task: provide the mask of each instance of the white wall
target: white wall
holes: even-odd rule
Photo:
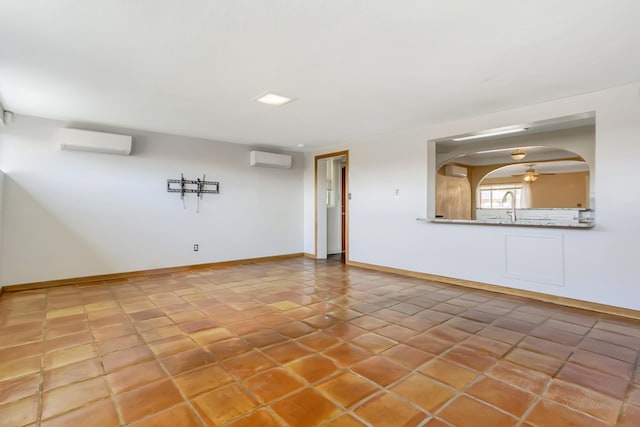
[[[253,147],[191,138],[119,129],[92,129],[134,135],[134,149],[132,157],[59,150],[56,135],[58,128],[67,127],[67,123],[16,115],[14,123],[0,131],[0,167],[5,173],[2,280],[5,285],[57,279],[250,258],[303,252],[303,157],[294,153],[293,168],[288,170],[249,167],[249,152]],[[200,202],[200,213],[196,213],[196,195],[185,195],[187,208],[183,209],[179,194],[166,192],[166,179],[180,177],[181,172],[190,180],[206,174],[207,180],[220,181],[220,195],[205,195]],[[193,243],[199,243],[199,252],[193,252]]]
[[[454,122],[426,126],[345,146],[333,147],[325,152],[348,149],[350,160],[349,192],[353,195],[349,207],[350,230],[349,257],[354,261],[488,283],[640,310],[640,288],[637,284],[638,245],[640,241],[640,181],[636,178],[640,157],[640,83],[626,86]],[[596,136],[594,189],[597,226],[590,230],[583,230],[444,224],[417,222],[416,217],[427,217],[427,186],[434,186],[430,173],[435,166],[435,151],[427,145],[427,140],[514,124],[550,119],[589,111],[596,111]],[[523,241],[542,242],[539,248],[555,250],[553,257],[534,251],[528,255],[530,276],[513,274],[509,248],[520,247]],[[312,246],[309,215],[313,208],[305,207],[305,248]],[[313,192],[313,182],[306,171],[305,176],[305,193]],[[553,272],[553,277],[547,280],[542,273]],[[394,188],[399,188],[399,197],[394,197]],[[538,278],[532,275],[537,271],[542,272]],[[311,158],[320,152],[306,154]]]

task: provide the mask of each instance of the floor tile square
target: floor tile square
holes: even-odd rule
[[[48,369],[44,371],[43,382],[43,391],[48,391],[58,387],[99,376],[103,374],[102,362],[97,357],[80,362],[53,369]]]
[[[271,408],[292,427],[315,427],[336,416],[340,413],[340,409],[324,397],[314,390],[307,388],[284,399],[272,404]]]
[[[440,340],[428,335],[421,334],[411,338],[406,341],[406,344],[431,354],[434,355],[438,355],[445,352],[456,345],[447,341]]]
[[[261,331],[252,333],[244,336],[243,338],[252,346],[257,348],[269,346],[273,344],[279,343],[287,340],[286,337],[273,330],[269,329],[266,329]]]
[[[256,411],[245,417],[239,419],[227,425],[227,427],[283,427],[284,425],[277,421],[268,411],[262,409]]]
[[[171,408],[153,415],[140,421],[130,424],[130,427],[158,427],[162,426],[183,427],[199,427],[203,425],[196,414],[188,407],[183,404]]]
[[[405,379],[390,388],[391,391],[422,408],[422,409],[431,413],[442,405],[454,396],[456,392],[449,388],[439,384],[421,374],[411,374]]]
[[[155,360],[151,360],[135,365],[126,367],[107,375],[107,379],[114,395],[130,390],[167,377],[167,375],[159,363]]]
[[[489,377],[484,377],[466,389],[466,393],[482,401],[497,407],[519,419],[536,400],[536,396]]]
[[[176,336],[181,336],[182,332],[178,326],[174,325],[169,325],[162,327],[151,329],[145,331],[141,331],[140,334],[147,343],[151,343],[157,341]]]
[[[96,344],[98,354],[103,355],[133,347],[138,346],[143,344],[142,340],[136,335],[128,335],[100,342]]]
[[[61,350],[55,351],[46,355],[44,359],[44,367],[47,369],[52,369],[78,362],[84,360],[94,358],[98,355],[93,344],[85,344]]]
[[[486,375],[529,392],[536,394],[541,394],[547,384],[551,380],[550,376],[541,372],[527,368],[523,366],[512,363],[508,361],[502,360],[494,367],[486,373]]]
[[[474,371],[441,359],[433,359],[418,369],[418,371],[445,384],[456,388],[461,389],[475,379],[479,374]]]
[[[276,366],[275,363],[262,354],[257,351],[254,350],[223,361],[221,362],[228,371],[242,379],[252,376],[255,374]]]
[[[428,417],[426,413],[420,411],[411,405],[394,397],[387,393],[381,392],[380,394],[369,400],[361,406],[355,409],[355,413],[360,417],[373,425],[380,426],[405,426],[409,427],[416,426]]]
[[[161,358],[171,355],[190,350],[198,349],[198,345],[188,337],[182,336],[175,336],[148,344],[148,347],[155,353],[156,357]]]
[[[620,427],[635,427],[640,425],[640,407],[629,405],[624,408],[621,419]]]
[[[242,388],[235,384],[231,384],[198,396],[193,401],[194,407],[210,426],[219,426],[239,417],[257,406],[257,403]]]
[[[348,341],[365,334],[369,331],[346,322],[340,322],[336,324],[325,330],[325,332],[333,336],[338,338],[343,341]]]
[[[171,375],[176,375],[202,366],[216,362],[215,358],[212,354],[201,349],[194,349],[168,356],[161,359],[161,362]]]
[[[0,419],[4,425],[11,426],[25,426],[36,421],[38,413],[38,398],[30,397],[20,400],[11,402],[0,406]]]
[[[588,368],[593,368],[604,373],[624,379],[632,379],[634,364],[629,363],[613,358],[596,353],[580,349],[576,349],[569,359],[570,362],[581,365]]]
[[[19,400],[27,397],[34,396],[39,392],[40,380],[40,373],[35,373],[1,382],[0,383],[0,405],[10,402]]]
[[[182,397],[172,381],[167,379],[149,384],[121,394],[115,398],[119,407],[124,422],[129,423],[155,413],[182,402]]]
[[[527,350],[517,348],[508,354],[505,359],[512,362],[544,373],[552,376],[556,374],[563,364],[563,361],[558,359],[547,356]]]
[[[576,411],[548,400],[541,400],[534,407],[525,420],[533,425],[540,427],[575,426],[586,427],[604,427],[609,425]]]
[[[128,349],[107,355],[102,357],[104,367],[107,372],[112,372],[130,365],[134,365],[154,358],[154,354],[147,346],[139,346]]]
[[[350,407],[356,403],[377,391],[380,390],[380,386],[374,383],[348,372],[344,372],[318,384],[316,387],[324,396],[333,401],[346,408]]]
[[[174,380],[179,389],[188,397],[193,397],[206,391],[212,390],[233,382],[234,378],[225,370],[220,366],[216,364],[205,366],[174,377]]]
[[[384,358],[400,364],[411,369],[415,369],[429,360],[433,358],[433,356],[425,352],[403,344],[399,344],[381,353]]]
[[[445,360],[459,364],[480,372],[487,370],[497,362],[497,358],[487,354],[486,352],[479,352],[473,349],[468,348],[462,345],[461,345],[454,348],[441,356]]]
[[[89,419],[92,427],[112,427],[120,424],[114,403],[110,398],[105,398],[88,404],[80,408],[71,411],[59,416],[43,421],[40,427],[59,427],[80,426],[85,424]]]
[[[569,363],[566,363],[558,374],[557,378],[603,393],[618,399],[623,399],[625,395],[630,380],[626,380],[603,373],[597,370],[587,368]]]
[[[357,345],[374,354],[378,354],[396,345],[397,342],[388,338],[382,336],[375,333],[367,333],[357,337],[350,341],[352,343]]]
[[[287,369],[311,383],[315,382],[332,374],[338,370],[335,364],[330,360],[316,354],[312,354],[312,355],[296,360],[286,365]]]
[[[560,380],[554,380],[544,394],[545,398],[549,399],[573,409],[590,415],[612,425],[616,423],[622,404],[620,400],[614,398],[583,387]]]
[[[436,414],[438,417],[458,427],[478,427],[478,420],[482,420],[483,425],[494,427],[509,427],[517,425],[517,420],[514,418],[487,405],[483,404],[464,395],[458,397]]]
[[[365,427],[366,425],[356,419],[356,418],[349,414],[347,414],[342,416],[327,424],[326,423],[326,427]]]
[[[276,329],[279,333],[290,338],[297,338],[311,333],[317,330],[304,323],[295,321],[278,326]]]
[[[310,353],[308,350],[293,342],[285,342],[287,343],[278,344],[262,349],[263,353],[273,359],[277,362],[283,364],[305,356]]]
[[[217,342],[231,338],[235,338],[235,335],[226,329],[221,327],[217,328],[201,330],[196,332],[190,333],[190,337],[196,342],[202,346],[206,346]]]
[[[373,357],[371,358],[353,365],[351,369],[355,372],[366,377],[382,386],[386,386],[396,381],[405,375],[410,372],[410,370],[401,365],[395,363],[380,357]]]
[[[109,391],[106,383],[103,377],[99,377],[81,382],[68,385],[52,390],[43,394],[42,419],[50,418],[76,408],[86,405],[86,404],[109,396]]]
[[[331,359],[340,366],[347,367],[355,363],[363,360],[371,356],[371,353],[357,346],[348,343],[344,343],[323,352],[323,355]]]
[[[297,339],[297,342],[316,351],[320,351],[334,346],[340,342],[337,338],[320,331],[303,336]]]
[[[268,403],[276,399],[304,386],[303,382],[287,371],[281,368],[276,368],[262,373],[245,380],[244,384],[253,394],[259,398],[262,403]]]

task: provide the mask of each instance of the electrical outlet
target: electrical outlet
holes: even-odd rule
[[[193,246],[193,250],[197,252],[198,250],[199,252],[199,244],[194,244]]]

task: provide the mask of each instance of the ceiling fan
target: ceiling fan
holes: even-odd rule
[[[523,174],[513,175],[514,177],[521,176],[523,177],[523,182],[528,183],[532,183],[536,181],[540,175],[555,175],[555,173],[537,173],[534,168],[535,164],[529,164],[527,169],[526,170]]]

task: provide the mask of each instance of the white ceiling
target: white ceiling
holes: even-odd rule
[[[525,163],[509,165],[495,170],[486,175],[484,178],[491,178],[510,177],[514,175],[523,175],[529,168],[533,168],[537,174],[556,174],[563,173],[588,172],[589,168],[585,161],[549,161],[551,162],[533,163]]]
[[[281,0],[277,1],[237,0],[0,0],[0,102],[9,110],[18,113],[72,121],[133,128],[249,144],[261,144],[297,149],[298,143],[310,148],[347,142],[415,126],[456,119],[615,86],[640,80],[640,0],[538,0],[534,1],[478,0]],[[254,99],[268,91],[299,98],[294,102],[279,108],[256,103]]]

